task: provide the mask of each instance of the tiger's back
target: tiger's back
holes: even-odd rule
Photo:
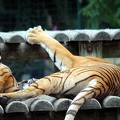
[[[67,76],[68,77],[68,81],[66,81],[66,86],[70,86],[71,82],[74,81],[75,81],[74,83],[74,87],[69,88],[69,92],[67,89],[68,92],[63,92],[66,94],[73,93],[75,92],[73,92],[76,88],[78,91],[83,89],[89,86],[90,85],[94,84],[98,82],[100,86],[99,86],[97,86],[98,90],[99,88],[100,87],[101,91],[101,95],[106,94],[104,95],[112,94],[117,95],[120,91],[120,68],[114,65],[110,64],[102,63],[98,63],[98,64],[87,66],[82,66],[79,68],[74,68],[70,70],[69,77]],[[105,86],[103,87],[101,89],[101,86]],[[73,76],[74,73],[74,78]]]
[[[51,88],[57,90],[55,91],[56,93],[54,94],[72,94],[76,95],[82,90],[90,85],[97,83],[99,83],[100,86],[98,86],[97,87],[100,91],[101,95],[105,94],[105,96],[109,94],[115,94],[117,95],[120,91],[120,68],[115,65],[106,63],[99,63],[95,62],[97,63],[86,66],[83,66],[75,68],[73,68],[69,70],[52,74],[53,75],[47,76],[43,79],[46,80],[49,78],[50,81],[53,81],[53,85],[56,85],[51,87]],[[39,87],[40,81],[36,81]],[[49,91],[53,91],[55,90],[51,90]],[[100,89],[98,88],[100,87]],[[52,93],[53,95],[53,92]]]

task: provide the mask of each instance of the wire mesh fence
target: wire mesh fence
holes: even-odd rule
[[[25,30],[31,27],[39,25],[43,26],[43,28],[52,30],[61,29],[72,29],[77,28],[77,0],[62,0],[64,1],[58,0],[33,0],[35,1],[27,0],[22,1],[20,0],[0,0],[0,31],[6,31],[21,30]]]
[[[89,19],[86,17],[82,15],[78,15],[78,14],[83,6],[89,5],[90,1],[86,0],[23,0],[25,1],[19,0],[0,0],[0,31],[5,31],[3,32],[12,31],[27,30],[28,28],[40,25],[44,28],[42,29],[57,30],[73,29],[80,28],[86,28],[87,20],[89,20],[95,27],[95,19]],[[11,68],[14,73],[16,78],[20,81],[21,79],[22,74],[29,74],[25,72],[28,71],[32,76],[30,77],[38,77],[35,75],[33,75],[34,71],[41,71],[41,67],[42,69],[42,74],[38,73],[42,77],[45,75],[43,69],[47,69],[48,70],[48,74],[51,72],[53,72],[53,68],[49,68],[50,64],[45,64],[48,62],[39,61],[39,68],[36,67],[35,62],[29,64],[29,62],[15,63],[11,62],[5,63],[6,64],[11,67]],[[105,10],[108,6],[109,5],[104,3],[111,3],[111,7],[114,9],[110,9],[113,13],[115,9],[116,11],[118,7],[112,7],[114,2],[116,6],[116,2],[120,4],[118,1],[111,0],[108,2],[104,2],[104,0],[103,0],[102,4],[103,8],[101,6],[99,9],[99,14],[96,18],[99,16],[101,21],[103,22],[100,22],[99,27],[105,28],[106,26],[110,26],[111,23],[115,24],[108,19],[104,19],[107,21],[102,20],[105,17],[100,17],[103,16],[103,11],[101,16],[101,10],[104,11],[103,7],[105,6]],[[87,12],[92,16],[95,11],[96,14],[96,10],[92,6]],[[34,70],[31,68],[28,69],[28,66],[32,66],[34,63]],[[113,20],[118,20],[119,24],[120,23],[119,21],[120,19],[115,18],[113,16],[110,18],[114,18]],[[107,11],[107,14],[114,15],[109,12],[111,11]],[[118,10],[115,15],[120,13],[119,11],[119,7]],[[23,69],[20,67],[23,66],[27,66],[26,69],[23,67]],[[80,5],[79,1],[83,1],[82,5],[81,3]],[[93,5],[96,9],[96,4],[92,4]],[[46,68],[43,68],[43,63]],[[115,26],[119,27],[117,23]],[[104,13],[106,17],[106,12],[104,12]],[[90,12],[91,9],[93,13]],[[99,1],[95,1],[97,2],[99,3]],[[90,3],[94,2],[94,0],[92,0],[93,2]],[[108,24],[109,22],[110,21],[110,24]]]
[[[69,0],[71,1],[66,0],[60,1],[62,0],[33,0],[35,1],[29,0],[23,0],[25,1],[17,0],[0,0],[0,31],[4,32],[13,31],[27,30],[28,28],[40,25],[44,28],[43,29],[55,30],[60,29],[58,30],[68,29],[72,29],[77,27],[77,4],[77,0]],[[36,61],[26,61],[28,62],[20,61],[1,61],[10,67],[18,82],[19,81],[29,78],[27,77],[31,77],[40,78],[52,72],[53,72],[53,65],[47,60],[45,61],[38,61],[37,64],[39,63],[39,65],[37,65],[36,66]],[[27,67],[22,67],[25,66]],[[30,67],[33,66],[35,67]]]

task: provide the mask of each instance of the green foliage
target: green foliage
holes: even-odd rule
[[[88,4],[82,7],[82,9],[78,12],[81,14],[85,17],[87,22],[86,27],[89,28],[95,28],[93,29],[97,28],[95,29],[100,28],[104,28],[108,27],[113,28],[119,28],[120,26],[120,0],[87,0]],[[84,2],[84,0],[79,0],[79,1],[82,5]]]

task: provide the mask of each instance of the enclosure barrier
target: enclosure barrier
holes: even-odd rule
[[[100,30],[76,30],[54,31],[45,31],[46,33],[60,42],[68,49],[73,53],[73,54],[86,56],[87,55],[101,57],[109,57],[107,58],[114,57],[120,57],[120,29],[102,29]],[[13,101],[8,104],[4,107],[0,106],[0,119],[7,120],[7,119],[12,120],[16,119],[21,120],[25,119],[26,120],[57,120],[63,120],[65,115],[65,113],[71,102],[71,99],[63,98],[57,99],[57,98],[46,95],[40,95],[40,96],[23,101]],[[26,35],[27,31],[17,31],[13,32],[0,32],[0,50],[3,62],[5,60],[26,60],[45,59],[49,59],[49,58],[46,52],[38,45],[30,45],[26,40]],[[81,109],[78,113],[76,119],[77,120],[81,119],[82,120],[95,120],[102,120],[100,119],[107,120],[120,120],[120,97],[116,96],[108,96],[102,101],[98,101],[95,99],[91,99],[85,103],[83,105]]]

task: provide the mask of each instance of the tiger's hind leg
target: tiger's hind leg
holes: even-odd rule
[[[108,90],[108,88],[106,89],[104,86],[104,83],[100,82],[95,81],[97,80],[92,80],[90,83],[90,85],[84,89],[79,93],[77,95],[73,100],[67,111],[65,118],[65,120],[74,120],[75,117],[78,111],[84,103],[88,100],[92,98],[100,97],[104,94],[105,95],[107,90]]]

